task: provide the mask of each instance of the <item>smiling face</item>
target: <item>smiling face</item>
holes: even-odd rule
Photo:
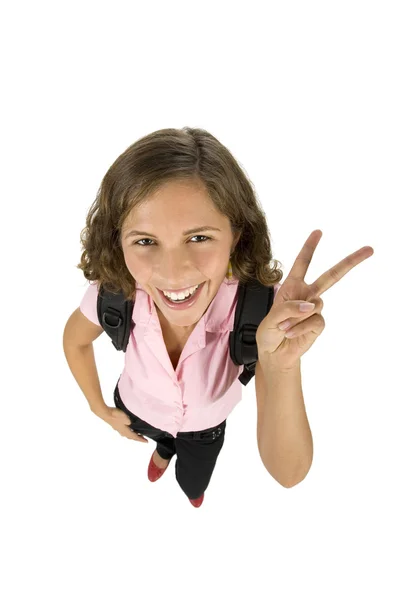
[[[216,294],[225,277],[230,255],[240,235],[234,239],[228,218],[217,211],[202,185],[190,182],[173,181],[166,183],[142,205],[134,208],[124,223],[121,234],[121,242],[126,266],[133,277],[152,298],[156,306],[160,322],[168,324],[177,331],[181,328],[183,332],[190,332],[205,312]],[[204,283],[193,306],[178,310],[171,308],[164,302],[161,290],[177,290]],[[209,229],[199,230],[205,226],[216,227],[219,231]],[[143,232],[143,234],[132,234],[132,230]],[[183,233],[193,228],[193,233]]]

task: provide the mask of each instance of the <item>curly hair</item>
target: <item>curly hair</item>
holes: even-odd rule
[[[115,293],[122,291],[126,300],[134,298],[136,288],[134,279],[126,267],[121,242],[121,230],[125,220],[133,208],[139,205],[168,181],[177,180],[201,181],[216,209],[229,218],[233,236],[241,233],[231,258],[233,276],[243,284],[254,278],[264,285],[271,286],[279,282],[283,276],[280,262],[272,258],[270,236],[264,212],[256,197],[252,184],[228,149],[205,129],[185,127],[181,129],[169,128],[161,129],[139,139],[125,150],[114,162],[105,174],[95,199],[86,216],[86,224],[79,235],[83,250],[80,263],[76,266],[83,271],[84,277],[89,281],[97,281],[98,286],[103,285],[104,289]]]

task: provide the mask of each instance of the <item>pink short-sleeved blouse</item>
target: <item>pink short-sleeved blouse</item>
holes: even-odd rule
[[[198,431],[216,426],[224,421],[241,399],[242,385],[238,378],[244,370],[244,365],[237,366],[231,361],[229,349],[229,335],[233,328],[237,297],[238,280],[225,278],[212,302],[191,333],[182,351],[175,371],[165,345],[157,312],[152,298],[136,283],[136,295],[132,318],[135,324],[131,331],[125,355],[125,365],[119,380],[118,387],[122,401],[129,410],[143,420],[175,437],[178,432]],[[97,283],[90,283],[80,303],[80,311],[93,323],[100,325],[97,315]],[[276,284],[274,288],[275,296],[282,284]]]

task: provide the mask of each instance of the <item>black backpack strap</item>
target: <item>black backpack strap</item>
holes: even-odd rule
[[[125,300],[122,290],[117,293],[107,291],[101,286],[98,294],[97,303],[97,314],[99,322],[111,339],[113,344],[116,349],[126,351],[132,323],[132,316],[134,303],[133,300]]]
[[[246,284],[239,284],[238,289],[238,299],[235,313],[234,328],[229,337],[230,355],[233,362],[237,365],[246,365],[238,380],[245,386],[255,374],[255,368],[258,358],[258,353],[256,341],[256,333],[259,325],[268,313],[274,301],[274,286],[265,286],[256,280],[252,280]]]

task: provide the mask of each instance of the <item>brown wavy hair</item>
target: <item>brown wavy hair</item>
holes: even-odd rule
[[[86,216],[86,224],[79,235],[83,250],[80,263],[76,266],[83,271],[84,276],[89,282],[97,281],[98,286],[103,285],[104,289],[115,293],[122,290],[125,299],[134,299],[136,287],[134,279],[126,267],[121,244],[121,232],[124,221],[133,209],[168,181],[177,180],[201,181],[217,210],[229,218],[233,237],[240,231],[240,236],[231,258],[233,276],[243,284],[254,278],[264,285],[271,286],[279,282],[283,276],[280,262],[272,258],[270,236],[264,212],[256,197],[252,184],[228,149],[205,129],[185,127],[181,129],[168,128],[155,131],[133,143],[116,159],[105,174],[95,199]]]

